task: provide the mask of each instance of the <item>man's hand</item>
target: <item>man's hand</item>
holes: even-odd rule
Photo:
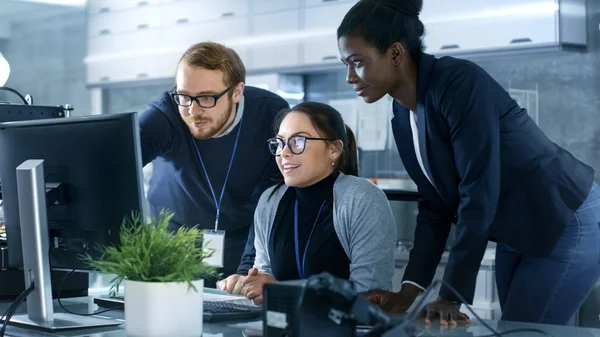
[[[217,282],[218,289],[225,291],[229,293],[237,295],[241,293],[243,285],[242,281],[247,277],[239,274],[233,274],[223,280]]]
[[[407,311],[413,303],[421,291],[418,287],[408,283],[403,285],[401,291],[398,293],[381,290],[374,290],[361,294],[372,303],[378,305],[385,311],[389,313],[402,313]]]
[[[253,301],[256,305],[263,305],[263,285],[266,283],[272,283],[276,282],[275,278],[271,274],[259,273],[258,269],[253,268],[249,270],[248,275],[242,282],[243,283],[242,294]]]
[[[471,322],[468,316],[460,311],[460,306],[459,305],[439,297],[438,299],[428,304],[424,310],[420,314],[420,318],[425,318],[425,323],[429,326],[434,319],[440,319],[440,325],[446,328],[449,324],[452,326],[456,326],[460,320],[470,324]]]

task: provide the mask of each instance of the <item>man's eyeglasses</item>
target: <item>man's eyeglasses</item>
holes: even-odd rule
[[[296,135],[288,138],[287,142],[284,138],[275,137],[268,140],[269,149],[272,154],[276,156],[280,156],[286,144],[291,152],[296,155],[302,154],[305,149],[307,140],[314,140],[333,141],[336,139],[320,138],[315,138]]]
[[[207,95],[191,96],[186,94],[182,94],[175,92],[171,93],[171,95],[174,100],[179,106],[186,107],[190,107],[195,102],[202,108],[211,108],[215,106],[217,102],[217,100],[223,96],[235,86],[231,86],[220,93],[216,95]]]

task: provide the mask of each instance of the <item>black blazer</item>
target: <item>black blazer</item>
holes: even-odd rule
[[[468,302],[472,303],[476,278],[488,240],[502,242],[532,256],[546,256],[551,253],[566,224],[588,195],[594,178],[594,170],[548,139],[528,115],[491,76],[472,62],[448,57],[438,59],[423,53],[419,62],[417,93],[417,109],[418,137],[423,164],[434,185],[427,180],[416,159],[410,123],[410,111],[395,101],[393,105],[394,116],[392,126],[396,143],[406,170],[417,185],[421,196],[414,246],[403,279],[427,286],[431,283],[445,246],[451,223],[456,223],[456,241],[451,249],[444,280],[458,290]],[[441,286],[440,296],[449,300],[459,300],[446,286]]]

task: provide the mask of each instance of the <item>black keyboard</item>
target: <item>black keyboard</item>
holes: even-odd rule
[[[203,303],[204,309],[204,322],[210,322],[226,320],[251,320],[260,318],[262,313],[262,307],[249,305],[239,304],[229,301],[206,301]]]
[[[204,301],[203,304],[204,309],[203,318],[204,322],[211,322],[231,320],[252,320],[261,318],[262,311],[262,307],[258,306],[239,304],[232,301]],[[94,299],[94,303],[103,308],[120,309],[124,308],[124,297],[99,297]]]

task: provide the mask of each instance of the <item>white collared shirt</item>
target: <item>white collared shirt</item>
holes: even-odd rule
[[[425,168],[424,167],[422,156],[420,150],[420,148],[418,136],[418,131],[417,116],[415,112],[411,111],[410,110],[411,118],[410,116],[410,121],[413,139],[413,142],[415,150],[416,157],[420,167],[422,171],[426,177],[429,181],[433,185],[432,179],[429,176]]]
[[[418,131],[417,116],[415,112],[410,111],[410,121],[413,141],[416,157],[420,167],[423,173],[428,180],[433,184],[433,183],[426,170],[424,167],[423,160],[421,155],[419,142],[418,135]],[[406,283],[411,284],[424,291],[424,287],[414,282],[409,280],[402,281],[402,285]]]

